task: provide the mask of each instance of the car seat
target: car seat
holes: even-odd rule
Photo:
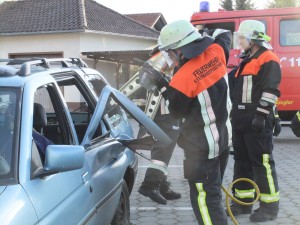
[[[34,107],[33,122],[33,126],[36,131],[43,135],[43,129],[46,125],[47,127],[47,116],[44,108],[41,104],[37,103],[34,103]]]
[[[47,146],[53,144],[53,142],[49,140],[49,139],[45,137],[43,132],[43,128],[47,126],[47,116],[44,108],[41,104],[37,103],[34,103],[34,108],[33,123],[33,127],[32,136],[38,150],[40,154],[42,162],[44,162],[46,151]]]

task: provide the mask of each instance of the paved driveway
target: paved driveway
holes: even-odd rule
[[[198,224],[194,216],[189,199],[189,188],[187,182],[183,177],[183,168],[182,166],[183,152],[179,147],[176,147],[168,169],[169,173],[169,179],[174,189],[182,194],[182,198],[174,201],[168,201],[167,205],[160,205],[139,194],[137,190],[143,180],[146,169],[149,162],[143,158],[139,156],[139,168],[137,178],[131,197],[131,221],[133,225],[196,225]],[[280,211],[277,220],[263,223],[250,223],[247,215],[240,216],[236,218],[240,225],[252,224],[271,225],[300,225],[300,192],[299,188],[300,184],[300,138],[295,137],[289,127],[284,127],[279,137],[275,138],[274,145],[274,155],[279,179],[280,191]],[[225,174],[224,181],[224,185],[227,189],[232,178],[233,164],[232,155],[229,161]],[[146,151],[142,151],[146,156],[151,155]],[[229,224],[232,225],[233,223],[229,217]],[[258,203],[256,203],[254,208],[258,208]]]

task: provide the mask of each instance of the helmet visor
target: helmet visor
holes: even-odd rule
[[[169,68],[173,69],[178,63],[179,59],[179,54],[178,56],[177,50],[171,50],[167,52],[165,51],[161,51],[161,53],[165,60]]]
[[[251,34],[246,33],[234,32],[233,35],[233,49],[243,50],[247,50],[250,46],[251,38]]]

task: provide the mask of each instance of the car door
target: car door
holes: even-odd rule
[[[30,82],[24,89],[22,112],[21,146],[23,146],[20,151],[22,160],[20,163],[20,183],[28,195],[39,219],[39,224],[95,224],[94,210],[95,208],[93,197],[93,186],[91,176],[90,168],[86,162],[80,168],[64,172],[54,173],[42,174],[46,170],[37,151],[37,147],[32,139],[33,115],[33,106],[35,102],[42,104],[46,111],[54,118],[49,125],[54,126],[59,124],[58,134],[64,139],[59,139],[53,140],[54,144],[51,146],[57,146],[61,151],[65,151],[70,147],[79,145],[72,119],[60,92],[53,79],[49,78],[51,76],[46,76],[34,83]],[[56,129],[52,129],[52,136],[54,132]],[[42,173],[34,172],[33,171],[42,171]],[[32,160],[27,161],[28,158]]]
[[[113,216],[119,200],[124,175],[128,166],[128,160],[124,151],[127,148],[122,144],[122,140],[134,140],[133,135],[132,128],[126,116],[122,111],[122,108],[128,112],[139,122],[148,129],[159,142],[163,144],[169,144],[170,138],[131,101],[122,94],[110,86],[105,86],[100,95],[94,112],[81,145],[85,147],[87,163],[91,169],[91,176],[93,181],[94,187],[93,195],[96,202],[97,214],[97,218],[101,219],[101,224],[106,224],[110,222]],[[109,132],[103,135],[106,137],[95,137],[95,132],[100,128],[98,127],[104,125],[104,120],[109,125],[103,130]],[[114,131],[114,136],[109,133]],[[111,126],[114,129],[110,130]]]
[[[117,90],[109,86],[103,88],[101,93],[96,107],[95,112],[91,120],[87,129],[86,135],[85,135],[81,144],[85,146],[90,144],[93,136],[102,118],[105,113],[105,106],[108,101],[112,99],[116,102],[120,104],[124,110],[128,113],[139,123],[157,140],[159,144],[168,146],[171,142],[170,138],[148,117],[146,115],[143,111],[139,108],[129,99],[123,94]],[[127,136],[128,139],[133,139],[133,137]]]

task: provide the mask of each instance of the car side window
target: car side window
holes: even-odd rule
[[[31,172],[31,176],[34,177],[34,174],[39,172],[40,169],[44,163],[45,159],[46,150],[48,145],[53,145],[57,144],[62,145],[68,145],[76,143],[70,129],[70,127],[67,123],[68,120],[64,112],[63,105],[60,99],[57,88],[54,84],[48,84],[40,87],[35,91],[34,96],[32,125],[32,147]]]
[[[88,84],[91,90],[93,90],[97,97],[99,97],[100,94],[105,86],[107,85],[105,80],[104,80],[98,75],[90,75],[90,76],[88,80]]]
[[[60,111],[60,102],[54,87],[53,85],[45,85],[36,90],[34,97],[34,104],[33,108],[34,112],[33,117],[33,136],[41,135],[46,138],[51,142],[55,144],[70,144],[70,142],[65,134],[61,132],[66,129],[62,127],[64,126],[61,121],[67,121],[62,118],[64,114]]]
[[[102,118],[104,123],[106,132],[109,131],[115,136],[119,135],[118,134],[118,131],[123,131],[128,128],[128,120],[126,112],[122,108],[112,97],[110,97],[105,106],[104,115],[103,113],[103,118]],[[99,97],[104,87],[107,85],[107,81],[103,80],[102,76],[96,75],[91,75],[88,80],[88,84],[93,91],[94,91],[97,97]],[[126,128],[124,127],[127,126]]]
[[[75,128],[79,143],[81,143],[87,130],[89,124],[94,111],[94,106],[89,98],[92,98],[87,93],[90,91],[86,89],[87,87],[82,85],[76,78],[72,76],[73,77],[67,77],[58,81],[58,84],[63,94],[66,103],[72,118],[73,123]],[[94,133],[94,138],[101,137],[102,133],[101,125],[99,124],[98,128],[95,134]]]
[[[110,97],[106,104],[105,109],[103,116],[105,123],[110,131],[117,131],[121,129],[124,129],[125,131],[125,126],[128,126],[128,120],[127,115],[120,105],[111,97]]]

